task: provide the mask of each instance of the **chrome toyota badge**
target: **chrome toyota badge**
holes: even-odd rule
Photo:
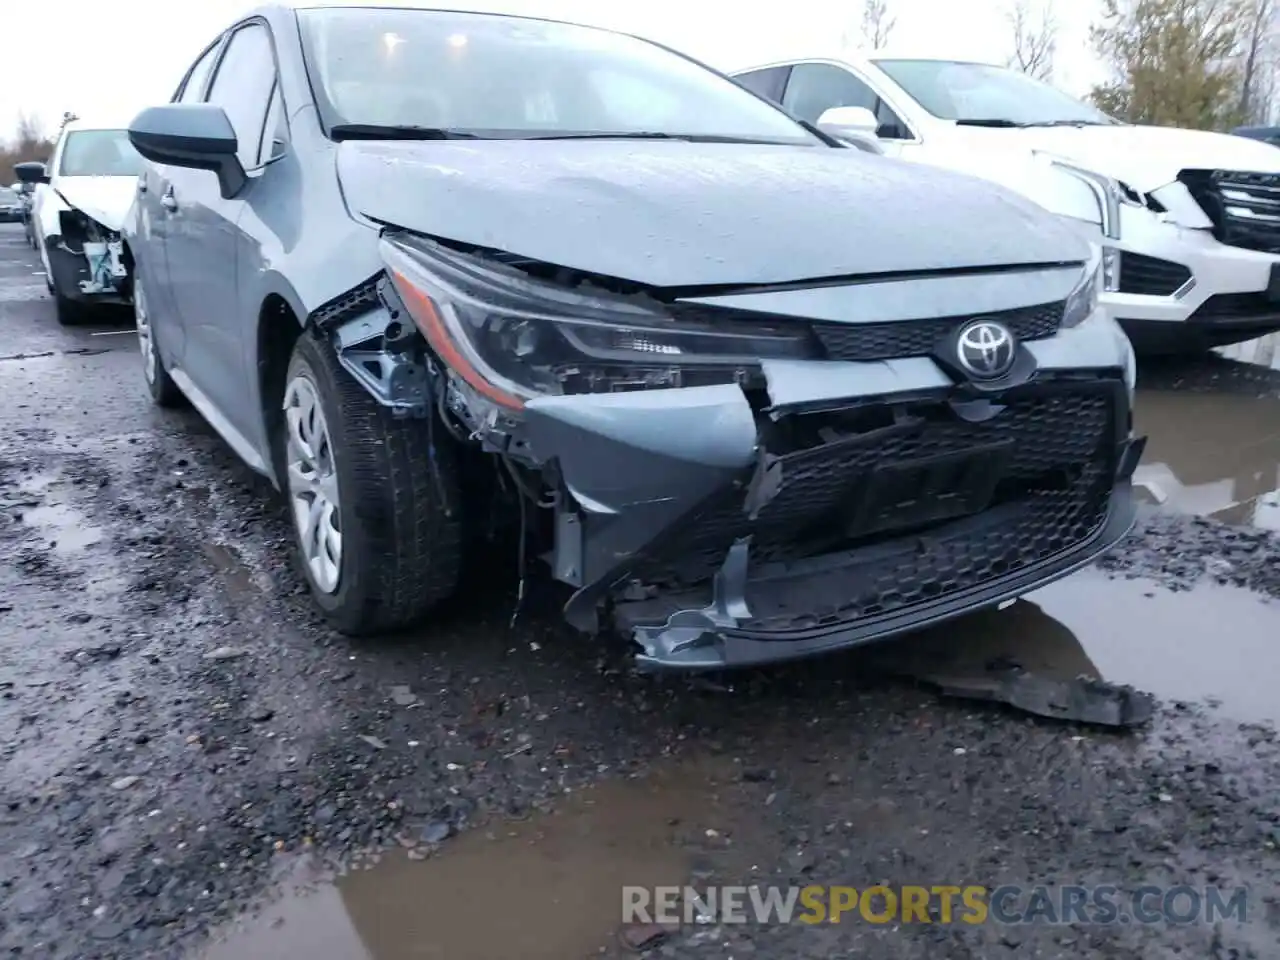
[[[1016,359],[1016,340],[1011,330],[1003,324],[992,320],[975,319],[961,329],[956,340],[957,361],[963,370],[976,379],[990,380],[1002,377],[1010,371]]]

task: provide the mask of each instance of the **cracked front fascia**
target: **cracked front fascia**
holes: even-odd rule
[[[595,605],[587,603],[638,551],[712,493],[733,482],[748,484],[757,459],[759,447],[755,414],[737,384],[621,393],[539,397],[526,404],[524,429],[533,455],[543,464],[554,460],[578,509],[563,504],[560,517],[570,513],[573,523],[558,523],[555,568],[561,579],[581,588],[576,609]],[[571,616],[567,608],[566,617],[584,629],[592,628],[586,617]]]
[[[1155,215],[1167,222],[1191,229],[1213,230],[1213,222],[1205,213],[1182,182],[1174,181],[1148,193],[1165,207],[1166,213]]]

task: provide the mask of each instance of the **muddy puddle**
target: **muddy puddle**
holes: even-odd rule
[[[1148,446],[1134,478],[1141,499],[1167,509],[1280,531],[1280,403],[1280,399],[1167,391],[1140,392],[1135,408],[1135,428],[1149,437]]]
[[[305,958],[309,960],[585,960],[615,941],[622,886],[690,883],[691,854],[711,823],[731,829],[744,818],[718,793],[734,774],[707,761],[637,780],[613,780],[564,799],[551,814],[475,828],[451,840],[425,861],[396,850],[375,866],[285,897],[221,936],[198,960],[241,960],[246,957]],[[1038,591],[1000,611],[987,611],[891,644],[898,662],[915,661],[956,674],[984,674],[993,662],[1014,663],[1038,675],[1065,681],[1084,675],[1148,690],[1163,700],[1198,702],[1230,721],[1280,721],[1280,701],[1274,696],[1274,678],[1280,675],[1280,606],[1241,589],[1204,584],[1193,591],[1174,592],[1143,580],[1114,579],[1090,569]],[[852,654],[871,668],[887,647]],[[734,856],[745,858],[752,839],[744,833]]]
[[[960,675],[984,673],[991,664],[1009,663],[1050,679],[1069,680],[1083,675],[1148,691],[1163,700],[1208,704],[1233,721],[1280,723],[1280,700],[1275,693],[1275,679],[1280,676],[1280,605],[1242,588],[1203,583],[1191,591],[1175,592],[1147,580],[1110,579],[1105,573],[1089,569],[1030,594],[1004,610],[983,612],[915,635],[890,652],[890,657],[915,667]]]
[[[312,960],[564,960],[594,956],[613,941],[622,916],[621,889],[626,885],[659,886],[688,883],[692,848],[713,822],[723,825],[727,816],[718,790],[731,776],[729,769],[710,775],[705,766],[656,773],[640,779],[607,781],[561,800],[553,811],[517,821],[499,821],[467,831],[424,860],[399,851],[385,855],[374,869],[356,870],[332,883],[321,883],[272,903],[254,918],[224,933],[199,955],[200,960],[237,960],[272,957]]]

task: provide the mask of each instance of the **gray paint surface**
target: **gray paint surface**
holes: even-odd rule
[[[647,141],[516,141],[341,144],[337,167],[350,208],[368,216],[437,237],[501,250],[561,266],[658,287],[765,284],[900,271],[948,270],[999,265],[1085,260],[1087,246],[1053,217],[1016,195],[960,174],[835,148]]]

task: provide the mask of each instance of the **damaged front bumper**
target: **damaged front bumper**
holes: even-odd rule
[[[60,213],[60,233],[48,236],[44,241],[53,285],[63,299],[84,303],[131,304],[132,285],[127,255],[120,235],[75,210],[65,210]]]
[[[848,383],[825,398],[818,367],[804,380],[772,378],[776,403],[757,413],[737,386],[537,399],[525,411],[532,448],[554,459],[572,501],[558,511],[552,567],[557,577],[580,588],[565,610],[568,621],[586,631],[599,627],[598,611],[608,610],[608,624],[633,638],[641,668],[713,669],[793,659],[878,640],[1011,599],[1087,564],[1122,538],[1135,521],[1129,479],[1141,456],[1143,440],[1131,438],[1129,392],[1122,369],[1053,371],[986,398],[969,398],[935,366],[898,361],[866,367],[863,387],[880,391],[848,397]]]

